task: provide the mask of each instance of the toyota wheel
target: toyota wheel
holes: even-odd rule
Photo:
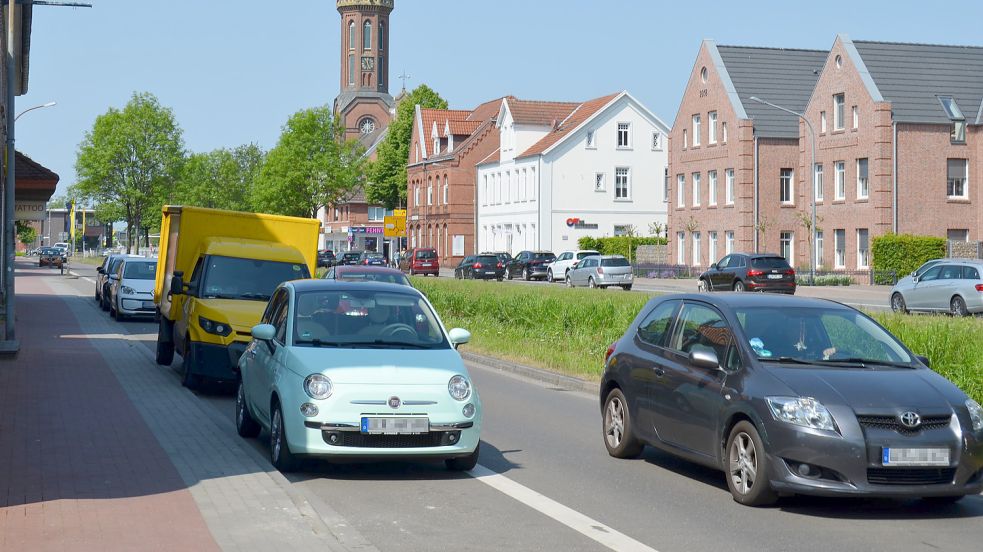
[[[772,504],[779,498],[768,482],[769,462],[764,446],[754,425],[747,421],[740,421],[731,431],[726,445],[727,457],[727,485],[735,501],[748,506],[763,506]]]

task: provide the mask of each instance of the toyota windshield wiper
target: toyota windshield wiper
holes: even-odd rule
[[[812,365],[817,363],[817,361],[810,360],[793,357],[784,356],[782,357],[758,357],[758,360],[764,362],[789,363],[803,364],[806,365]]]
[[[910,364],[885,360],[869,359],[854,357],[852,358],[838,358],[821,361],[819,362],[838,364],[842,363],[847,364],[874,365],[913,369],[915,368]]]

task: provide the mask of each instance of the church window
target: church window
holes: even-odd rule
[[[380,22],[378,31],[379,35],[378,40],[378,48],[380,51],[384,50],[385,42],[385,24]]]
[[[355,25],[354,21],[350,21],[348,27],[349,49],[354,51],[355,47]]]
[[[355,85],[355,54],[349,54],[348,59],[348,81],[349,85]]]
[[[372,26],[370,20],[365,20],[363,27],[363,50],[371,50],[371,40]]]

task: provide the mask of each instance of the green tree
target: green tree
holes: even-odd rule
[[[290,117],[283,129],[278,143],[267,155],[253,190],[253,206],[257,211],[296,216],[315,217],[320,207],[349,200],[364,181],[365,164],[364,148],[357,140],[344,138],[344,129],[334,117],[328,107],[317,107],[299,111]]]
[[[184,157],[182,132],[171,110],[161,105],[155,96],[149,93],[135,93],[122,109],[110,108],[106,113],[97,117],[92,129],[86,133],[78,149],[76,163],[77,182],[69,193],[76,196],[91,199],[103,207],[101,216],[114,213],[126,220],[127,227],[127,251],[130,251],[140,233],[159,226],[163,201],[172,194]]]
[[[172,197],[167,199],[170,203],[240,211],[251,211],[254,184],[257,179],[265,159],[265,154],[260,147],[254,144],[247,144],[230,150],[224,148],[205,153],[192,153],[185,161]]]
[[[376,150],[377,156],[368,175],[369,181],[366,185],[366,198],[371,203],[382,204],[388,209],[406,205],[407,181],[406,167],[408,163],[415,106],[420,104],[421,108],[447,109],[448,103],[436,92],[425,85],[420,85],[407,95],[398,105],[395,117],[388,127],[387,134]]]
[[[15,221],[16,231],[19,241],[27,247],[33,245],[37,238],[37,232],[34,227],[22,221]]]

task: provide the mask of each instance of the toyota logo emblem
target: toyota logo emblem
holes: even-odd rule
[[[917,413],[910,411],[906,411],[899,416],[899,420],[901,424],[907,428],[913,429],[918,427],[921,422],[921,418]]]
[[[393,396],[388,399],[388,404],[390,408],[397,409],[402,405],[401,400],[398,396]]]

